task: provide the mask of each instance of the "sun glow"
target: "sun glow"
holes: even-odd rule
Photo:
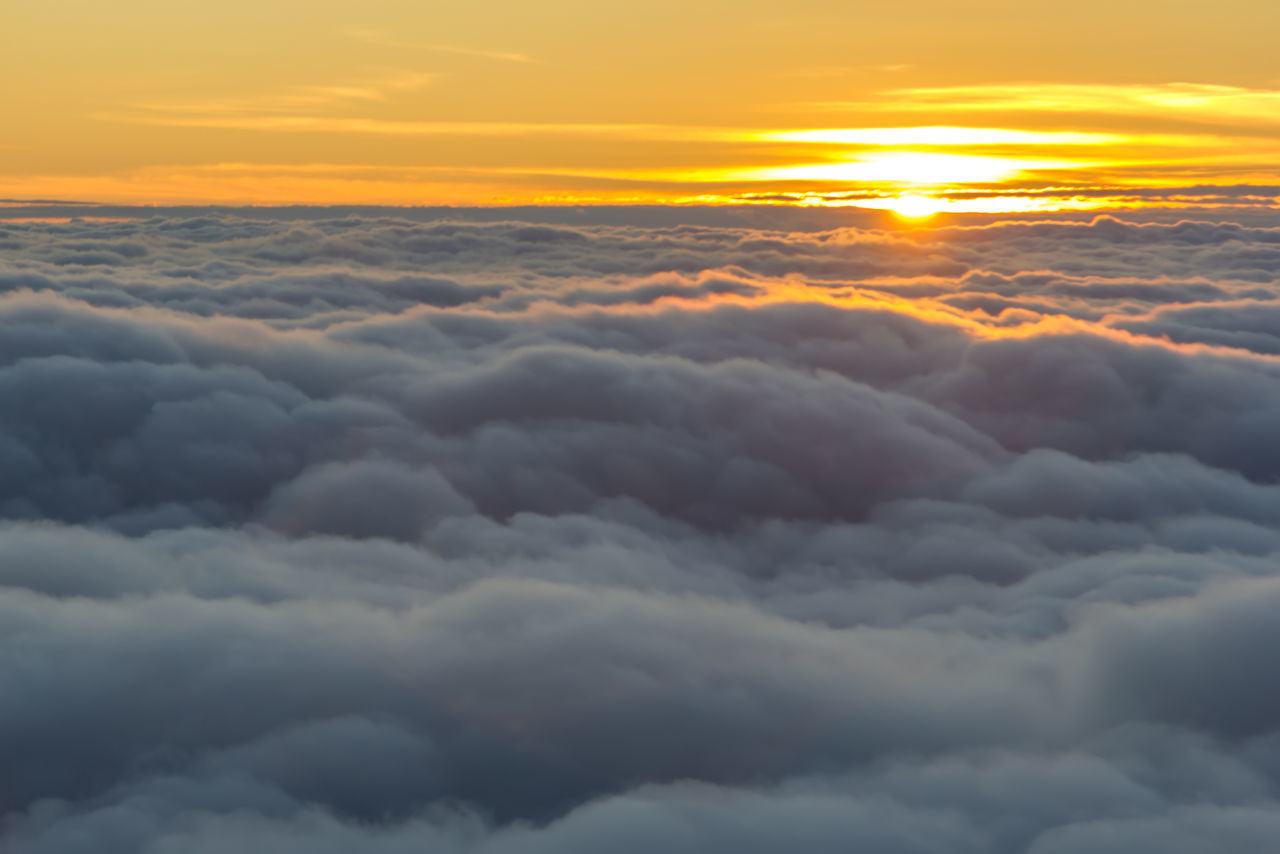
[[[887,201],[887,209],[902,219],[911,220],[922,220],[930,218],[947,207],[945,201],[918,194],[906,194]]]
[[[904,220],[924,220],[941,213],[1015,213],[1046,212],[1062,210],[1088,210],[1106,207],[1109,200],[1092,198],[1042,198],[996,193],[969,198],[954,198],[909,192],[897,195],[804,194],[793,199],[794,203],[815,206],[854,207],[887,211]]]
[[[733,177],[757,180],[807,181],[842,181],[881,184],[904,184],[936,186],[1004,182],[1024,171],[1077,168],[1085,164],[1078,161],[1028,159],[1007,157],[907,151],[870,154],[843,162],[782,167],[739,173]]]

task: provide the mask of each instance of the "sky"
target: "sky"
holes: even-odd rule
[[[468,4],[382,0],[375,2],[120,2],[14,0],[7,5],[0,62],[7,116],[0,134],[0,197],[130,203],[466,205],[773,201],[889,207],[907,214],[1171,205],[1274,206],[1280,173],[1280,89],[1272,35],[1280,29],[1280,8],[1259,0],[1044,4],[1006,2],[879,4],[840,2],[514,2]]]

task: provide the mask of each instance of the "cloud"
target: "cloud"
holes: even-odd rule
[[[200,127],[299,133],[335,133],[389,136],[454,136],[501,137],[530,135],[629,140],[704,142],[736,142],[752,139],[756,134],[743,130],[687,125],[624,123],[422,120],[353,114],[353,108],[390,101],[404,93],[417,91],[439,80],[441,72],[403,71],[393,75],[341,83],[299,86],[287,91],[251,97],[233,97],[187,103],[145,102],[123,104],[94,114],[93,118],[112,122],[167,127]],[[431,50],[454,50],[443,46],[432,46]]]
[[[1081,113],[1105,113],[1167,117],[1176,115],[1179,119],[1229,121],[1251,124],[1272,122],[1280,101],[1280,91],[1203,83],[1170,82],[1159,84],[1090,84],[1026,83],[895,89],[884,92],[885,100],[857,105],[863,108],[887,110],[1016,111],[1063,111]],[[831,108],[848,109],[852,104],[830,104]]]
[[[417,91],[431,84],[440,77],[440,73],[405,70],[382,76],[335,83],[296,86],[284,91],[251,96],[179,103],[139,103],[126,105],[130,109],[153,114],[175,114],[179,116],[201,116],[270,115],[302,108],[323,108],[327,106],[366,102],[382,103],[401,93]]]
[[[907,230],[831,226],[830,214],[724,211],[543,212],[255,211],[146,209],[118,222],[0,222],[0,721],[0,841],[12,852],[439,851],[759,850],[930,852],[1260,851],[1278,832],[1280,704],[1266,651],[1277,643],[1280,386],[1276,315],[1280,228],[1259,214],[1248,221],[1069,219],[976,222]]]
[[[383,30],[356,28],[346,30],[347,34],[358,41],[383,47],[451,54],[469,57],[506,62],[523,63],[534,63],[538,61],[523,53],[512,51],[501,51],[447,44],[417,42],[398,38]]]

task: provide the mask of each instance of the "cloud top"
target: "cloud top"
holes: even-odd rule
[[[1280,831],[1280,697],[1266,651],[1280,641],[1279,529],[1280,222],[1002,221],[906,231],[710,222],[672,212],[649,224],[409,218],[390,212],[337,212],[326,218],[163,213],[121,222],[0,222],[0,697],[0,840],[15,853],[437,850],[458,852],[627,851],[1130,852],[1263,850]]]

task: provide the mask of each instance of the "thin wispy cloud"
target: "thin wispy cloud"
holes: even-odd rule
[[[138,102],[121,105],[126,109],[135,110],[142,114],[163,115],[168,114],[213,117],[238,114],[278,113],[305,108],[334,107],[365,103],[385,103],[400,95],[419,91],[433,84],[445,75],[438,72],[402,71],[396,73],[376,75],[342,83],[299,85],[276,91],[243,96],[174,102]]]
[[[434,83],[437,74],[403,71],[339,85],[305,86],[252,98],[231,98],[185,103],[140,103],[94,114],[103,121],[142,125],[258,132],[436,139],[562,138],[582,147],[580,164],[566,165],[547,149],[513,169],[458,166],[458,176],[485,175],[488,182],[515,175],[525,188],[531,175],[556,176],[555,187],[564,188],[576,177],[586,199],[611,183],[651,193],[676,192],[675,198],[767,198],[770,191],[812,203],[838,203],[842,199],[881,199],[868,206],[892,206],[894,195],[909,187],[931,189],[938,210],[1044,209],[1058,198],[1063,208],[1099,207],[1102,203],[1090,196],[1072,197],[1070,187],[1113,186],[1113,199],[1125,198],[1124,187],[1190,185],[1210,182],[1269,183],[1280,145],[1259,120],[1228,131],[1217,125],[1203,133],[1088,129],[1096,116],[1112,111],[1174,111],[1181,117],[1262,116],[1280,101],[1280,93],[1221,86],[1174,84],[1166,86],[982,86],[888,90],[871,107],[905,114],[939,110],[954,116],[983,113],[985,118],[1049,109],[1081,117],[1075,130],[1035,130],[1006,125],[925,125],[778,129],[615,122],[450,121],[368,115],[364,107],[385,103]],[[673,163],[665,147],[660,161],[609,165],[611,148],[639,142],[684,146],[688,164]],[[956,200],[947,190],[995,184],[983,187],[984,199]],[[1018,191],[1058,185],[1060,194],[1018,197]],[[850,186],[880,189],[880,195],[848,193]],[[716,153],[734,165],[703,165]],[[1043,153],[1034,159],[1021,152],[1030,147]],[[401,180],[426,173],[401,170]]]
[[[826,102],[810,105],[835,110],[852,109],[886,111],[1028,112],[1035,111],[1092,114],[1100,113],[1168,117],[1186,121],[1238,121],[1246,123],[1280,123],[1280,90],[1250,88],[1212,84],[1175,82],[1149,85],[1107,84],[1070,84],[1047,82],[908,88],[885,90],[876,99],[851,102]]]
[[[96,113],[103,120],[161,126],[227,128],[269,131],[339,133],[405,136],[481,136],[570,135],[620,137],[643,139],[733,139],[723,131],[693,127],[638,124],[475,121],[410,121],[347,116],[312,115],[222,115],[236,112],[234,105],[218,103],[206,115],[203,105],[138,105],[144,108],[138,112]]]
[[[909,63],[894,63],[875,65],[843,65],[811,66],[789,69],[785,72],[788,76],[811,78],[841,77],[872,72],[896,74],[908,71],[917,66]]]
[[[404,71],[399,73],[377,77],[361,82],[344,85],[311,85],[300,87],[295,93],[279,96],[282,104],[295,105],[341,101],[348,100],[386,102],[399,94],[419,91],[440,79],[443,75],[437,72]]]
[[[1037,131],[994,128],[939,126],[922,127],[872,128],[836,128],[761,132],[755,137],[761,141],[808,142],[852,146],[995,146],[1055,145],[1065,146],[1118,144],[1133,141],[1134,137],[1120,134],[1053,131]]]
[[[461,56],[505,62],[529,64],[539,61],[520,52],[492,50],[452,44],[433,42],[421,42],[402,39],[380,30],[348,29],[347,34],[364,43],[386,47],[408,50],[451,54]]]

